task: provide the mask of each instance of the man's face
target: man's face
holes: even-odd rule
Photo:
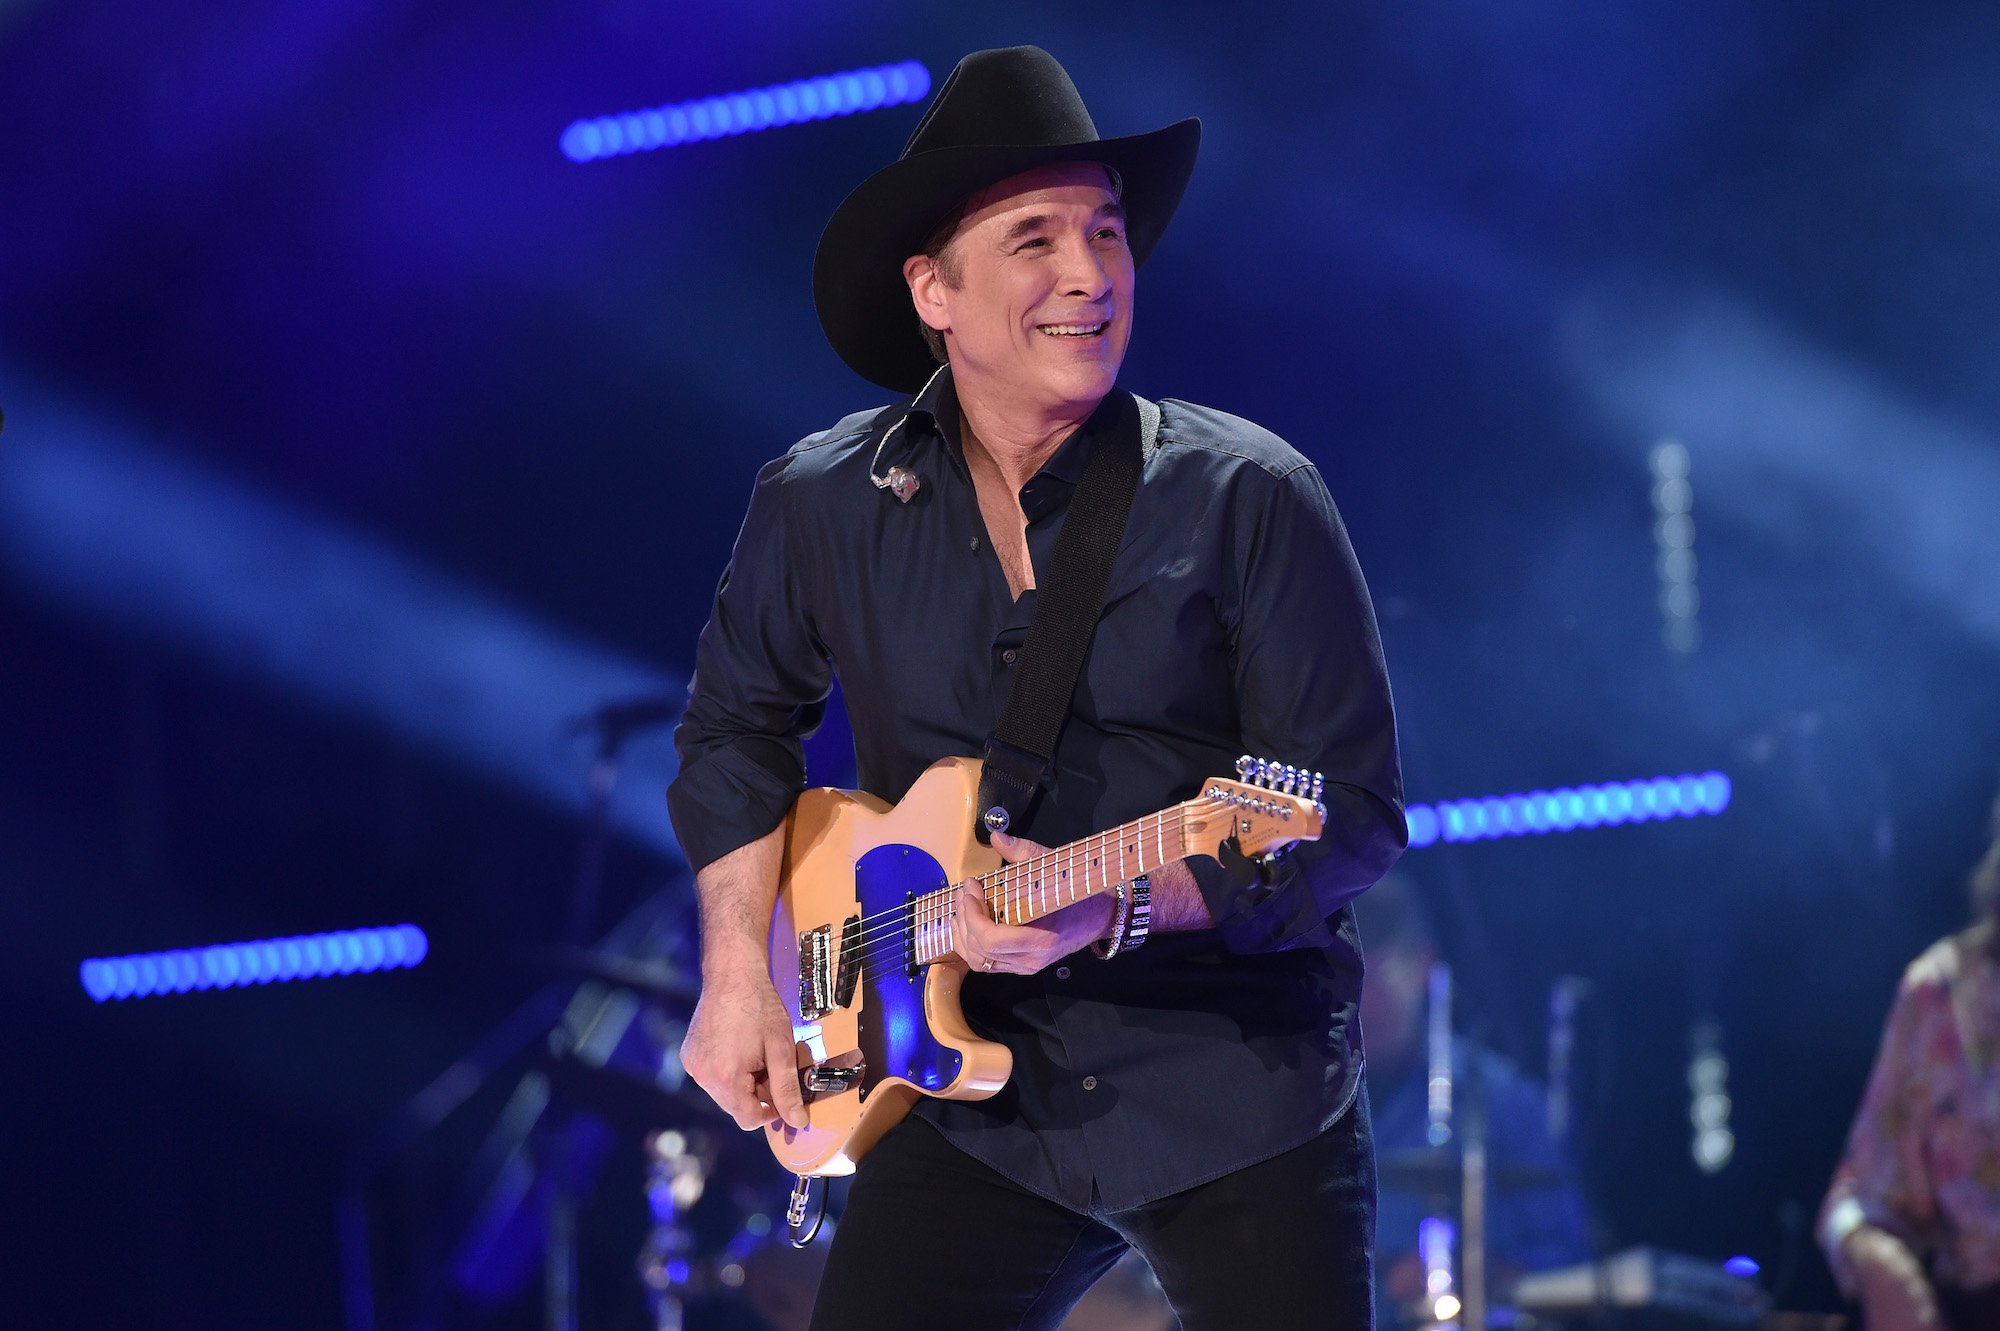
[[[936,261],[917,255],[904,267],[920,317],[945,334],[955,381],[961,389],[1031,412],[1089,408],[1111,391],[1129,340],[1134,279],[1122,208],[1112,193],[1105,168],[1092,162],[1043,167],[998,183],[973,198],[950,243]]]

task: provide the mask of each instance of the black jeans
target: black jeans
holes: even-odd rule
[[[1126,1212],[1081,1214],[1025,1190],[948,1143],[931,1124],[912,1118],[886,1134],[860,1165],[832,1245],[812,1324],[813,1331],[1043,1331],[1057,1327],[1073,1304],[1131,1246],[1150,1263],[1187,1331],[1371,1331],[1375,1172],[1365,1093],[1335,1126],[1297,1149]]]

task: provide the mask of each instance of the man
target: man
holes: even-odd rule
[[[859,1163],[822,1285],[815,1327],[1049,1327],[1130,1244],[1148,1258],[1187,1327],[1367,1327],[1373,1176],[1354,1016],[1361,968],[1348,902],[1388,869],[1405,842],[1392,712],[1373,614],[1352,551],[1318,472],[1286,444],[1246,421],[1187,403],[1163,401],[1081,678],[1041,793],[994,846],[1014,860],[1184,800],[1246,751],[1325,772],[1326,834],[1260,874],[1197,857],[1151,875],[1152,942],[1102,895],[1020,927],[985,919],[973,894],[960,897],[967,1020],[1014,1055],[1011,1081],[986,1101],[924,1101]],[[815,266],[815,301],[833,348],[865,378],[913,398],[841,421],[763,469],[701,644],[669,803],[701,897],[704,989],[682,1053],[689,1072],[744,1128],[805,1121],[787,1015],[767,976],[765,949],[785,814],[803,784],[799,737],[816,726],[836,668],[854,731],[859,785],[892,802],[936,759],[985,751],[1078,480],[1097,450],[1143,446],[1140,408],[1114,384],[1132,328],[1134,273],[1164,230],[1194,166],[1199,122],[1101,140],[1066,73],[1045,51],[1017,48],[970,55],[944,84],[899,160],[856,188],[825,228]]]
[[[1383,1326],[1433,1319],[1406,1315],[1427,1305],[1425,1275],[1418,1242],[1422,1220],[1435,1215],[1457,1220],[1460,1180],[1450,1169],[1456,1153],[1431,1149],[1427,1030],[1429,974],[1439,958],[1437,941],[1415,886],[1399,871],[1374,886],[1356,908],[1368,956],[1368,980],[1359,1009],[1367,1042],[1372,1123],[1382,1174],[1377,1230],[1378,1318]],[[1547,1090],[1509,1059],[1455,1037],[1452,1042],[1456,1144],[1463,1146],[1468,1100],[1476,1092],[1483,1117],[1489,1172],[1486,1247],[1488,1289],[1500,1295],[1519,1275],[1592,1260],[1587,1212],[1567,1150],[1548,1136]]]

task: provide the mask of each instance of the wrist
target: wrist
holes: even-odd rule
[[[1090,941],[1094,944],[1113,942],[1122,931],[1121,916],[1121,899],[1115,891],[1091,898],[1093,903],[1101,906],[1101,921]]]
[[[1105,933],[1090,945],[1092,952],[1101,960],[1109,960],[1120,952],[1127,926],[1130,900],[1126,883],[1119,883],[1112,886],[1113,910],[1109,925]]]
[[[702,983],[704,987],[769,979],[769,958],[760,946],[748,942],[724,946],[708,946],[703,948],[700,964]]]
[[[1130,952],[1143,944],[1151,928],[1151,889],[1148,875],[1141,874],[1114,889],[1118,897],[1110,934],[1102,941],[1091,946],[1101,960],[1109,960],[1123,952]]]

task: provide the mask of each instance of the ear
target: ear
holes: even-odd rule
[[[947,288],[933,258],[919,253],[904,261],[903,272],[917,315],[928,326],[941,333],[949,329]]]

